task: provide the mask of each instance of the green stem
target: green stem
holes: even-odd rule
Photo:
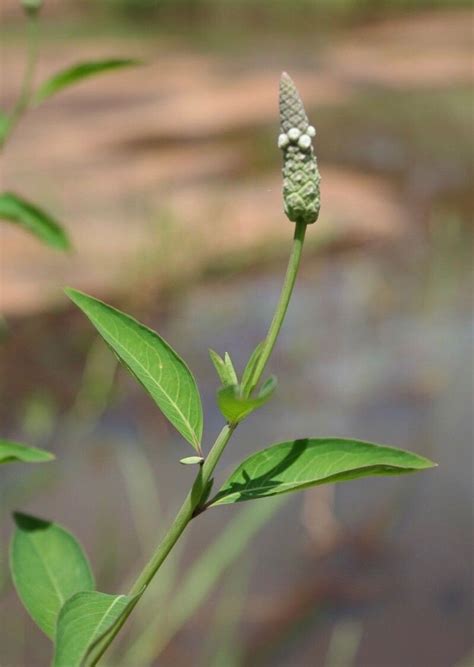
[[[236,424],[226,424],[221,431],[203,463],[192,487],[168,531],[152,556],[139,575],[129,592],[129,596],[137,596],[135,603],[129,607],[119,622],[107,636],[103,639],[92,653],[88,662],[90,667],[94,667],[102,656],[122,627],[166,558],[193,517],[195,512],[199,505],[217,464],[236,427]],[[253,377],[252,389],[258,384],[275,344],[284,319],[295,283],[300,263],[306,228],[305,223],[296,223],[293,245],[281,294],[257,365]]]
[[[38,53],[38,22],[36,13],[29,13],[27,20],[27,61],[20,94],[8,120],[8,126],[6,131],[0,142],[0,147],[6,142],[12,131],[28,108],[30,104],[32,93]]]
[[[248,393],[249,395],[259,382],[272,352],[285,317],[295,283],[302,255],[302,251],[305,235],[307,225],[301,222],[296,222],[292,250],[289,261],[281,294],[260,355],[254,371]]]
[[[200,469],[195,481],[191,489],[168,531],[151,558],[142,571],[129,591],[130,596],[138,596],[135,604],[129,607],[120,621],[91,655],[89,664],[93,667],[98,661],[118,633],[132,611],[135,605],[143,594],[162,564],[192,518],[223,451],[229,441],[237,425],[226,424],[221,431]]]
[[[157,571],[191,519],[200,501],[215,468],[236,427],[235,425],[226,424],[221,431],[200,469],[199,473],[173,524],[156,551],[135,582],[131,589],[129,594],[133,596],[143,592],[149,584]]]

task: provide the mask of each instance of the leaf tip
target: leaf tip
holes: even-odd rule
[[[15,524],[17,528],[25,532],[33,532],[37,530],[44,530],[48,528],[51,524],[51,522],[21,512],[15,511],[13,514],[13,519]]]
[[[79,305],[79,303],[82,297],[86,296],[84,293],[71,287],[64,287],[63,290],[67,297],[77,305]]]
[[[44,462],[48,462],[54,460],[56,460],[56,457],[54,453],[44,450],[39,450],[41,453],[41,458],[36,459],[34,462],[40,463]]]
[[[74,247],[68,234],[61,226],[57,231],[57,236],[54,241],[50,244],[57,249],[69,253],[74,251]]]
[[[69,237],[65,236],[63,240],[62,245],[58,248],[69,254],[73,254],[75,253],[75,249]]]
[[[425,457],[420,457],[420,460],[421,458],[423,464],[422,469],[426,469],[435,468],[439,467],[439,464]]]

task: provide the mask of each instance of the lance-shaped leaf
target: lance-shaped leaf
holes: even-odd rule
[[[70,243],[66,233],[57,221],[48,213],[34,204],[15,194],[10,192],[0,193],[0,219],[18,224],[48,245],[61,250],[66,250],[70,248]]]
[[[248,396],[253,389],[255,384],[254,379],[255,371],[263,349],[265,341],[261,341],[256,347],[252,353],[247,363],[242,376],[241,387],[242,392],[243,396]]]
[[[186,364],[170,346],[155,332],[124,313],[84,293],[71,289],[65,289],[66,293],[71,299],[86,315],[104,339],[114,351],[120,360],[144,387],[168,419],[190,444],[199,452],[203,426],[202,406],[198,389],[194,378]]]
[[[55,457],[52,453],[36,448],[27,446],[23,444],[2,439],[0,439],[0,464],[14,462],[28,462],[30,463],[52,461]]]
[[[14,514],[16,529],[12,538],[10,563],[12,578],[18,594],[25,607],[33,619],[48,637],[54,638],[58,614],[62,606],[71,596],[80,591],[92,590],[94,586],[93,576],[88,561],[76,539],[60,525],[23,514]]]
[[[237,385],[238,381],[234,366],[229,354],[225,353],[224,359],[220,357],[220,355],[213,350],[209,348],[209,355],[223,386],[225,387]]]
[[[92,591],[90,592],[79,592],[69,599],[62,608],[58,617],[53,667],[82,667],[88,664],[88,658],[94,648],[106,634],[110,632],[122,618],[124,614],[137,600],[138,596],[132,597],[124,595],[111,595]]]
[[[312,486],[349,480],[367,476],[390,475],[399,475],[429,468],[436,465],[428,459],[407,451],[360,441],[331,438],[323,439],[303,439],[280,443],[253,454],[240,465],[225,483],[214,499],[209,502],[208,506],[220,505],[296,491]]]
[[[258,408],[267,403],[276,388],[277,382],[276,378],[272,375],[263,385],[257,397],[250,398],[242,396],[238,386],[226,387],[218,391],[217,398],[218,406],[226,420],[231,423],[237,423],[241,421]]]
[[[38,104],[47,98],[66,88],[82,81],[87,78],[110,71],[140,64],[140,60],[132,59],[114,58],[110,59],[78,63],[59,72],[44,82],[38,89],[34,97],[34,102]]]

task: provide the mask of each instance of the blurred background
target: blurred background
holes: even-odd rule
[[[188,362],[198,380],[205,409],[205,442],[209,444],[223,425],[215,403],[217,380],[206,350],[229,351],[240,368],[265,334],[279,292],[293,229],[282,213],[277,98],[279,73],[286,69],[298,85],[317,133],[316,147],[322,179],[322,219],[308,230],[303,266],[285,326],[270,365],[280,380],[275,399],[241,426],[223,459],[218,481],[251,451],[296,436],[351,436],[411,449],[438,461],[439,469],[400,479],[363,479],[298,495],[209,511],[193,523],[105,663],[113,667],[179,666],[216,667],[467,667],[472,664],[472,222],[472,15],[467,1],[437,0],[46,0],[41,23],[41,47],[37,81],[77,61],[117,56],[142,58],[142,66],[100,76],[58,95],[25,117],[2,154],[2,188],[14,190],[54,212],[71,234],[75,251],[67,256],[47,248],[15,226],[1,223],[2,368],[1,435],[53,450],[58,461],[44,466],[13,465],[2,468],[0,484],[0,638],[2,667],[48,665],[51,646],[20,608],[7,573],[7,549],[13,508],[64,523],[85,545],[102,591],[122,593],[151,552],[190,484],[194,473],[177,462],[191,451],[136,384],[116,363],[83,316],[66,301],[61,288],[68,284],[111,302],[157,329]],[[25,22],[16,0],[2,0],[1,108],[10,108],[18,93],[25,61]]]

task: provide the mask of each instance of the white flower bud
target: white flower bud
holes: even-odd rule
[[[300,136],[301,136],[301,132],[298,128],[294,127],[288,131],[288,138],[292,141],[297,142]]]
[[[299,137],[298,142],[298,146],[303,150],[308,150],[312,144],[311,137],[306,134],[303,134]]]
[[[311,137],[315,137],[316,133],[316,129],[311,125],[309,125],[306,131],[306,134]]]
[[[278,140],[278,148],[280,148],[281,149],[286,147],[289,143],[289,139],[287,134],[283,133],[279,135]]]

